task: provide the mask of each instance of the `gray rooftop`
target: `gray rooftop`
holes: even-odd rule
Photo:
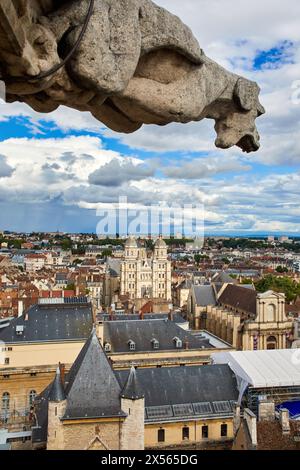
[[[210,285],[203,285],[199,286],[195,285],[192,288],[194,292],[196,303],[199,306],[215,306],[217,303],[214,290],[212,286]]]
[[[212,279],[212,282],[221,283],[230,283],[234,284],[238,282],[227,273],[223,271],[219,273],[217,273],[215,274]]]
[[[137,377],[140,385],[145,395],[146,421],[177,420],[179,416],[183,417],[204,416],[209,417],[227,415],[233,416],[233,403],[237,401],[238,393],[236,379],[229,367],[221,367],[214,365],[200,365],[202,366],[173,367],[146,369],[137,369]],[[127,381],[128,371],[115,371],[116,375],[122,385]]]
[[[49,401],[57,402],[65,400],[65,393],[61,378],[60,368],[58,367],[54,381],[52,383],[51,388],[49,394]]]
[[[116,276],[120,276],[121,263],[121,259],[109,258],[107,260],[107,265],[111,274]]]
[[[94,330],[92,334],[86,343],[73,365],[67,377],[65,392],[67,399],[67,405],[64,420],[80,418],[94,418],[105,417],[124,416],[124,412],[121,409],[121,388],[107,357],[102,348]]]
[[[2,332],[0,329],[0,340],[8,344],[13,343],[40,342],[55,341],[64,341],[85,340],[89,337],[93,327],[92,309],[90,304],[83,305],[77,304],[73,305],[65,304],[54,304],[52,305],[34,305],[28,311],[28,320],[25,314],[18,318],[13,319],[9,325]]]
[[[121,396],[126,399],[137,400],[143,398],[144,398],[144,392],[138,379],[136,369],[132,367],[129,374],[124,386]]]
[[[199,339],[190,334],[189,332],[184,330],[175,323],[166,319],[161,320],[144,320],[122,321],[109,321],[104,323],[104,333],[105,343],[111,344],[111,353],[124,353],[130,351],[129,342],[131,341],[135,343],[135,352],[143,352],[171,350],[176,350],[175,337],[182,341],[182,345],[181,350],[185,348],[187,343],[188,349],[196,349],[213,348],[207,339]],[[154,349],[154,339],[159,343]]]

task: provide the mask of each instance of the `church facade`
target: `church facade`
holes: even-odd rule
[[[160,299],[170,301],[172,297],[171,292],[171,262],[168,260],[167,247],[166,243],[159,237],[154,246],[154,251],[151,257],[148,257],[147,251],[145,247],[139,245],[137,241],[131,236],[125,244],[125,258],[122,262],[120,268],[120,294],[129,296],[131,300],[138,299]]]

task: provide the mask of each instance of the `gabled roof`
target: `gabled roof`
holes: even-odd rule
[[[236,279],[232,278],[230,275],[223,271],[219,273],[216,273],[212,278],[212,282],[219,283],[223,283],[235,284],[237,283]]]
[[[65,415],[63,419],[67,420],[72,419],[124,416],[121,406],[120,396],[121,394],[121,388],[117,380],[109,361],[100,344],[95,331],[92,334],[75,361],[67,377],[66,388],[67,405]]]
[[[135,344],[135,352],[149,352],[153,350],[152,339],[155,338],[159,343],[159,351],[175,350],[176,348],[173,338],[177,337],[182,341],[183,347],[187,344],[188,349],[193,349],[210,348],[212,347],[207,339],[199,339],[173,322],[167,319],[157,320],[145,320],[119,321],[109,321],[104,323],[104,335],[105,341],[111,345],[111,352],[116,353],[129,352],[128,341],[132,340]]]
[[[232,285],[229,284],[219,298],[219,303],[224,305],[229,306],[242,311],[256,315],[256,305],[257,293],[256,291],[242,286]]]
[[[216,301],[215,293],[212,285],[203,285],[199,286],[195,284],[192,288],[195,296],[196,305],[201,306],[215,306],[217,302]]]
[[[122,398],[134,400],[138,400],[139,399],[144,398],[144,393],[140,385],[137,375],[136,368],[132,367],[129,373],[128,377],[121,394]]]

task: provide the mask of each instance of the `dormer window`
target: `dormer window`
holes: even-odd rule
[[[175,344],[176,349],[181,349],[182,347],[182,341],[177,337],[176,336],[173,340]]]
[[[130,340],[128,342],[129,349],[130,351],[134,351],[136,350],[136,346],[134,341]]]
[[[104,348],[105,352],[111,352],[111,344],[109,343],[105,343],[105,344]]]
[[[151,341],[153,349],[158,350],[159,348],[159,342],[158,340],[154,338],[155,339],[151,339],[153,340]]]

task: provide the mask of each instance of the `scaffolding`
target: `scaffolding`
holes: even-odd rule
[[[298,401],[300,400],[300,386],[279,387],[263,388],[258,388],[248,387],[247,391],[245,395],[245,399],[247,404],[247,407],[257,415],[258,415],[258,406],[260,397],[265,397],[274,401],[276,406],[281,404],[285,402]]]

